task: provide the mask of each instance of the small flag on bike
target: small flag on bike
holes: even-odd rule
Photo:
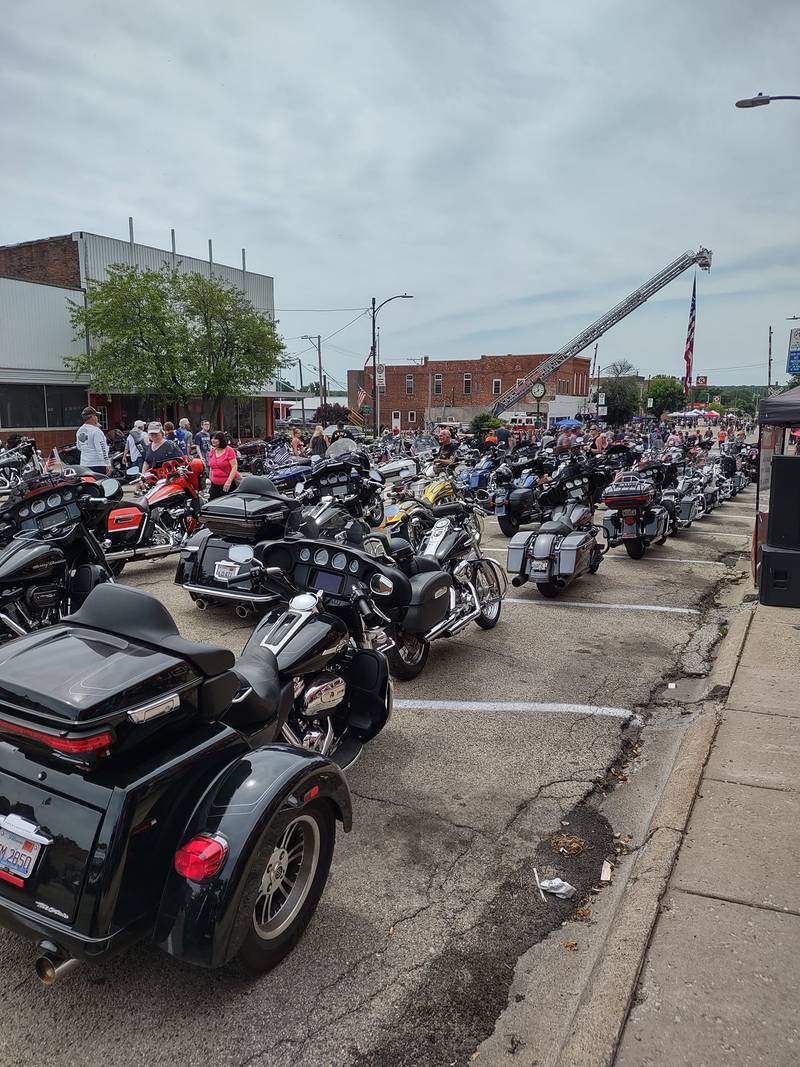
[[[684,395],[688,395],[691,383],[693,362],[693,353],[695,329],[696,311],[696,277],[693,284],[688,327],[687,338],[684,355],[684,359],[686,370],[684,381]]]
[[[290,451],[283,445],[273,451],[270,458],[275,465],[279,466],[288,462],[290,458]]]
[[[46,463],[46,470],[52,470],[57,466],[61,466],[61,460],[57,448],[53,447],[51,450]]]

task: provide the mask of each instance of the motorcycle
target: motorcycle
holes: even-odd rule
[[[408,681],[419,675],[427,663],[431,642],[437,639],[454,636],[472,622],[484,629],[491,629],[498,623],[508,580],[497,563],[480,553],[480,513],[476,506],[464,501],[434,507],[435,524],[425,533],[418,552],[405,539],[394,537],[377,541],[409,582],[410,593],[398,602],[377,590],[376,609],[385,625],[391,644],[385,651],[392,677]]]
[[[117,577],[128,562],[163,557],[179,552],[186,539],[197,529],[206,477],[203,461],[197,458],[185,462],[171,461],[141,477],[145,493],[137,500],[128,500],[111,503],[107,512],[103,546],[106,558]],[[130,479],[139,474],[137,468],[133,467],[127,470]]]
[[[511,582],[514,587],[520,587],[530,580],[534,581],[540,594],[548,598],[556,597],[576,579],[587,573],[596,574],[606,550],[597,543],[598,527],[593,524],[592,517],[590,478],[578,464],[570,464],[560,471],[540,496],[542,507],[552,508],[550,516],[534,533],[522,532],[511,538],[507,554],[507,571],[513,575]]]
[[[670,511],[661,503],[654,479],[644,471],[622,471],[605,490],[603,499],[606,509],[602,520],[609,548],[623,544],[630,558],[641,559],[650,543],[664,544],[671,530]]]
[[[0,924],[37,944],[36,974],[48,985],[80,962],[106,958],[148,938],[182,962],[216,968],[234,961],[255,975],[272,969],[292,950],[310,921],[323,892],[333,856],[337,820],[347,832],[352,822],[351,799],[342,771],[384,726],[391,712],[391,686],[385,662],[374,650],[356,647],[341,620],[327,611],[325,592],[297,594],[279,614],[264,619],[237,660],[228,649],[183,640],[164,605],[142,591],[111,584],[98,586],[75,613],[46,631],[19,638],[0,651]],[[367,581],[384,569],[375,562],[363,572]]]
[[[317,503],[329,496],[356,517],[363,518],[372,526],[378,526],[384,521],[383,478],[377,469],[371,467],[368,457],[351,439],[343,438],[328,446],[325,457],[311,464],[303,481],[296,482],[294,489],[295,496],[307,503]]]
[[[543,454],[536,460],[529,458],[515,462],[507,461],[500,464],[495,470],[490,481],[490,491],[493,498],[493,510],[501,532],[509,538],[518,533],[520,526],[541,521],[542,514],[537,497],[537,488],[547,472],[556,466],[551,454]]]
[[[0,496],[6,496],[21,485],[27,473],[41,473],[44,469],[34,438],[22,438],[9,439],[6,446],[0,453]]]
[[[97,585],[113,580],[113,574],[97,535],[110,503],[122,492],[116,479],[85,481],[78,475],[43,474],[29,478],[10,495],[0,515],[0,635],[0,642],[49,625],[80,604]]]

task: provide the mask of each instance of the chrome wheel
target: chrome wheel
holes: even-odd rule
[[[292,923],[304,904],[313,883],[320,855],[320,831],[316,820],[305,814],[297,817],[288,824],[271,854],[263,875],[253,911],[253,924],[259,939],[268,940],[279,937]]]
[[[496,622],[501,610],[502,597],[498,580],[494,573],[481,567],[477,569],[475,577],[475,586],[481,610],[481,618],[487,622]]]

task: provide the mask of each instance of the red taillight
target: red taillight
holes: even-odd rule
[[[66,738],[6,721],[0,719],[0,732],[9,733],[36,741],[56,751],[68,754],[80,754],[108,749],[114,742],[115,738],[113,733],[107,730],[100,733],[78,738]]]
[[[23,879],[16,876],[5,871],[0,870],[0,879],[1,879],[17,887],[24,887],[25,883]]]
[[[624,521],[625,525],[634,525],[636,521],[636,516],[624,516]]]
[[[316,785],[312,787],[304,794],[302,799],[304,803],[307,803],[313,799],[318,796],[320,791],[319,786]]]
[[[206,835],[198,835],[189,841],[176,852],[174,859],[174,867],[178,874],[190,881],[202,881],[211,877],[217,873],[223,865],[228,853],[228,846],[220,839]]]

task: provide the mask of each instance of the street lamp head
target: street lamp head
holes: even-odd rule
[[[758,93],[755,97],[738,100],[735,105],[738,108],[751,108],[766,105],[770,103],[771,97],[762,93]]]

